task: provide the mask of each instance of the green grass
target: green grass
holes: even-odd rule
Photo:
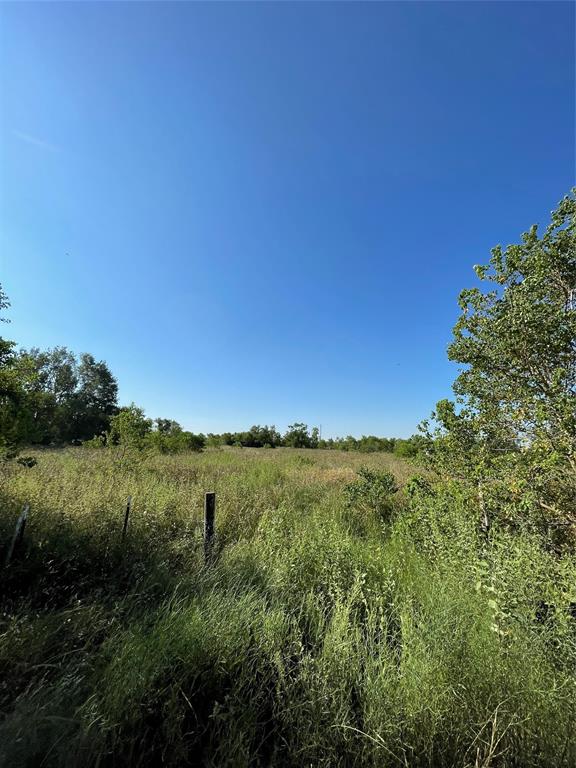
[[[487,547],[478,536],[474,502],[454,487],[410,498],[403,488],[415,468],[387,454],[361,455],[322,451],[232,449],[195,455],[135,457],[119,452],[72,450],[39,452],[37,467],[5,466],[1,479],[1,541],[8,541],[22,503],[30,502],[31,512],[24,544],[2,578],[0,638],[0,764],[4,766],[446,766],[480,768],[576,765],[576,622],[569,611],[576,600],[576,568],[573,557],[548,554],[534,537],[495,530]],[[361,466],[393,471],[400,485],[390,516],[364,505],[349,506],[344,489]],[[217,491],[216,561],[204,567],[201,533],[203,492]],[[125,547],[119,541],[127,495],[133,495],[133,513]]]

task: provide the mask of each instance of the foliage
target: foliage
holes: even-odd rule
[[[154,421],[146,417],[143,410],[133,403],[129,406],[120,408],[116,416],[112,417],[110,424],[110,430],[107,434],[104,444],[140,451],[148,449],[167,454],[188,451],[201,451],[205,445],[205,437],[183,430],[178,422],[168,419],[158,419]]]
[[[23,466],[31,468],[31,467],[36,466],[37,462],[36,458],[32,456],[21,456],[16,459],[17,463]]]
[[[157,432],[163,435],[173,436],[182,432],[182,428],[180,424],[174,420],[170,419],[158,418],[154,421],[156,428]]]
[[[449,358],[466,366],[455,381],[454,390],[475,409],[484,436],[498,444],[513,441],[541,445],[575,466],[573,457],[576,450],[576,364],[575,351],[576,327],[576,197],[565,197],[552,215],[552,221],[540,239],[536,225],[523,235],[521,244],[493,248],[489,265],[475,267],[478,278],[492,284],[494,288],[484,293],[477,288],[463,291],[460,297],[461,315],[454,329],[454,339],[449,348]]]
[[[296,421],[294,424],[288,426],[287,430],[283,437],[283,444],[288,447],[299,448],[314,448],[318,447],[319,431],[316,426],[310,431],[307,425]]]
[[[314,427],[310,430],[308,425],[298,422],[289,426],[283,437],[274,427],[254,425],[247,432],[227,432],[220,434],[209,433],[206,438],[208,446],[213,447],[232,446],[253,447],[257,448],[264,447],[273,448],[282,446],[289,447],[314,449],[319,448],[332,450],[357,451],[365,453],[384,452],[392,452],[397,441],[395,438],[381,438],[374,436],[363,436],[358,439],[354,437],[321,439],[319,428]]]
[[[170,453],[174,454],[186,451],[190,451],[197,452],[202,451],[205,446],[206,442],[204,435],[185,431],[181,429],[167,434],[156,430],[150,433],[147,437],[145,444],[157,450],[161,453]]]
[[[104,361],[96,361],[93,356],[87,353],[77,356],[64,346],[44,351],[35,348],[21,351],[18,356],[21,364],[34,373],[26,388],[29,400],[35,407],[29,407],[31,421],[28,442],[44,444],[70,442],[74,440],[85,440],[102,433],[108,428],[110,419],[117,411],[117,382]]]
[[[488,525],[488,512],[517,524],[534,525],[548,531],[563,529],[565,542],[576,537],[576,520],[573,502],[576,489],[576,200],[574,192],[561,201],[542,237],[536,225],[523,235],[521,243],[493,249],[489,265],[475,267],[479,280],[490,285],[488,290],[466,289],[460,296],[461,315],[455,327],[448,357],[465,366],[455,381],[456,403],[441,401],[433,414],[435,426],[425,423],[429,456],[437,470],[479,486],[480,502]]]
[[[251,447],[258,448],[267,447],[274,448],[282,445],[282,438],[280,434],[276,429],[274,425],[270,426],[253,425],[248,431],[242,432],[227,432],[220,434],[209,433],[206,439],[206,443],[211,447],[232,446]]]
[[[16,352],[14,342],[0,337],[0,459],[10,458],[16,455],[20,445],[29,439],[32,431],[31,418],[32,408],[35,404],[29,392],[29,388],[33,378],[33,372],[28,364],[20,359]],[[11,305],[0,284],[0,313]],[[7,322],[6,318],[0,316],[0,321]]]
[[[366,467],[360,467],[357,474],[360,478],[348,484],[344,490],[349,506],[367,509],[376,512],[382,520],[388,517],[392,509],[391,496],[399,490],[394,475],[386,470],[380,471]]]
[[[255,452],[231,449],[183,457],[144,452],[138,466],[118,465],[113,451],[73,449],[42,452],[42,461],[32,469],[12,464],[0,477],[0,532],[6,542],[25,499],[32,505],[24,542],[4,575],[0,609],[0,765],[61,767],[186,765],[371,768],[399,765],[452,768],[569,768],[576,763],[575,715],[576,649],[572,603],[576,602],[576,564],[572,557],[548,553],[534,534],[498,529],[485,542],[470,511],[475,493],[457,483],[410,482],[410,498],[403,497],[412,466],[391,454],[317,451],[311,464],[309,452],[290,449]],[[381,478],[392,471],[401,490],[389,496],[390,525],[369,525],[364,502],[350,504],[344,488],[362,465]],[[204,567],[201,533],[203,492],[217,489],[217,560],[211,568]],[[127,495],[133,495],[131,522],[123,547],[119,538]]]
[[[393,452],[398,456],[405,458],[413,458],[419,455],[427,444],[427,441],[420,435],[414,435],[407,439],[396,439],[394,442]]]
[[[170,419],[151,420],[134,404],[110,415],[103,451],[90,448],[48,451],[0,466],[0,539],[9,542],[22,504],[31,504],[25,537],[3,575],[0,612],[0,765],[93,766],[167,765],[374,768],[390,765],[448,768],[569,768],[576,764],[576,562],[573,533],[574,463],[574,197],[564,199],[542,238],[533,227],[520,245],[494,250],[490,266],[478,268],[479,278],[494,283],[494,291],[465,290],[449,356],[466,367],[455,382],[456,402],[441,401],[422,436],[386,442],[374,437],[321,441],[317,430],[295,422],[281,439],[275,428],[254,426],[249,432],[207,436],[211,446],[299,446],[272,451],[218,450],[183,457],[171,454],[205,445],[205,436],[188,433]],[[67,350],[17,355],[11,342],[0,342],[0,416],[4,446],[15,445],[74,398],[99,365],[87,360],[86,374]],[[202,498],[208,488],[218,494],[214,559],[208,568],[202,555]],[[404,457],[426,456],[435,471],[414,477]],[[127,537],[120,535],[128,495],[134,499]]]
[[[395,438],[380,438],[372,435],[368,436],[363,435],[351,449],[366,453],[371,453],[381,451],[388,452],[392,452],[395,446],[396,440]]]
[[[107,435],[107,443],[111,445],[122,445],[123,447],[140,449],[144,447],[147,436],[151,433],[153,425],[153,421],[145,416],[144,410],[132,403],[130,406],[120,408],[117,414],[110,419],[110,429]]]

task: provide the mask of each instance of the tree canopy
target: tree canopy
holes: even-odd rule
[[[438,468],[482,483],[487,494],[497,490],[500,510],[521,497],[525,510],[541,510],[553,524],[576,526],[572,502],[576,491],[576,200],[574,191],[560,202],[542,236],[535,225],[522,235],[520,243],[493,249],[489,263],[474,269],[484,288],[476,287],[462,291],[459,301],[461,311],[449,349],[449,358],[463,366],[454,384],[455,402],[441,401],[435,411],[437,429],[427,434],[433,441],[428,449]]]

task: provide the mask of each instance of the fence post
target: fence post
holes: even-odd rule
[[[13,536],[5,559],[4,567],[8,567],[16,547],[22,541],[29,510],[29,504],[26,503],[17,521]]]
[[[126,508],[124,518],[122,533],[122,540],[123,542],[126,536],[131,508],[132,496],[128,496]]]
[[[205,562],[208,563],[211,559],[213,539],[214,539],[215,518],[216,496],[215,492],[208,492],[205,494],[204,515],[204,546]]]

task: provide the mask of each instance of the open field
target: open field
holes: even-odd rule
[[[0,764],[4,766],[471,766],[573,766],[576,762],[576,630],[570,611],[576,577],[573,559],[555,558],[529,536],[496,531],[487,545],[477,533],[477,511],[466,496],[444,490],[406,492],[415,467],[388,454],[362,455],[330,451],[234,449],[175,456],[145,455],[115,450],[37,451],[37,467],[6,465],[1,480],[1,542],[8,541],[23,503],[31,504],[24,544],[3,576],[0,646]],[[382,508],[361,499],[348,504],[345,488],[360,466],[392,470],[402,488]],[[203,493],[217,492],[217,538],[214,564],[204,566],[201,533]],[[120,543],[123,513],[128,495],[134,496],[127,541]]]
[[[576,768],[576,2],[332,2],[0,2],[0,768]]]

